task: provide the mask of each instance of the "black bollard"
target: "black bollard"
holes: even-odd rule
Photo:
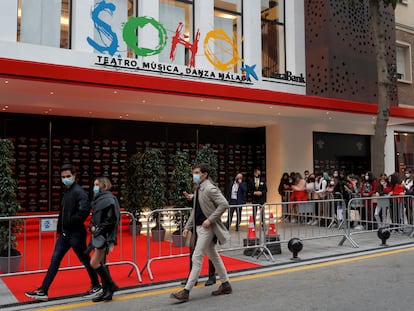
[[[297,238],[293,238],[289,240],[288,245],[288,249],[293,253],[293,257],[290,259],[296,261],[301,259],[298,257],[298,253],[303,249],[303,241]]]
[[[382,243],[380,246],[389,246],[386,242],[390,237],[391,234],[389,229],[385,228],[379,228],[377,234],[377,236],[381,239]]]

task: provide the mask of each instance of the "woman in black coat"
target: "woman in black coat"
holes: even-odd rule
[[[92,217],[89,229],[92,234],[91,242],[91,246],[94,250],[93,256],[91,258],[90,264],[97,272],[101,279],[102,283],[103,292],[92,300],[93,302],[106,301],[112,300],[112,296],[115,291],[118,290],[118,286],[113,281],[108,268],[105,264],[108,251],[112,251],[114,246],[117,244],[117,235],[120,216],[120,207],[117,199],[110,190],[112,185],[108,178],[104,177],[98,177],[94,182],[94,198],[91,205],[92,207]]]

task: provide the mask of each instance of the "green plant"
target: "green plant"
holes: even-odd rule
[[[126,172],[125,195],[125,201],[126,203],[125,210],[129,212],[134,216],[138,223],[140,219],[143,209],[144,203],[144,198],[143,193],[140,189],[140,185],[143,185],[141,172],[143,153],[137,153],[128,158],[126,162]]]
[[[184,191],[190,193],[192,192],[192,178],[191,174],[192,170],[191,166],[189,162],[189,153],[177,151],[173,158],[174,169],[173,170],[171,179],[173,184],[174,189],[172,197],[174,201],[174,206],[177,208],[183,208],[191,206],[191,203],[187,200],[183,194]],[[172,215],[171,219],[177,225],[177,230],[172,234],[178,234],[182,232],[183,228],[189,217],[190,213],[189,211],[178,211]]]
[[[147,150],[133,155],[128,159],[127,164],[126,202],[127,203],[126,210],[138,216],[140,216],[144,208],[148,208],[151,210],[159,209],[165,206],[165,187],[164,183],[166,175],[165,170],[161,161],[161,152],[156,149],[149,149]],[[161,227],[161,216],[159,213],[155,213],[151,219],[156,223],[155,229]]]
[[[11,162],[13,145],[12,142],[6,139],[0,139],[0,217],[6,217],[15,216],[19,208],[19,204],[17,200],[16,192],[17,188],[17,182],[12,176]],[[0,256],[10,256],[20,255],[20,252],[16,249],[17,243],[16,234],[20,232],[20,221],[16,220],[10,221],[0,221]]]
[[[217,182],[218,175],[217,170],[218,172],[218,164],[217,157],[214,152],[214,150],[209,146],[211,145],[207,144],[203,146],[197,151],[195,162],[197,164],[201,163],[205,163],[209,164],[210,168],[210,178],[215,182]]]

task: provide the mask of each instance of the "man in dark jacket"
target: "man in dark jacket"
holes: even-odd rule
[[[248,187],[248,193],[249,195],[252,199],[252,204],[254,204],[252,211],[254,224],[256,224],[257,206],[258,205],[262,205],[266,202],[267,186],[265,181],[261,176],[261,172],[259,168],[254,169],[254,178],[249,182]],[[263,215],[261,215],[261,221],[263,225]]]
[[[65,164],[60,168],[61,177],[64,188],[60,211],[57,224],[57,232],[59,236],[56,242],[49,267],[46,275],[41,286],[36,290],[24,293],[31,298],[44,301],[48,301],[48,290],[58,271],[61,261],[68,251],[72,248],[81,263],[85,266],[91,281],[91,287],[84,296],[93,297],[102,291],[96,271],[90,265],[90,256],[85,252],[87,248],[86,241],[87,232],[84,223],[90,212],[90,203],[86,192],[75,182],[76,176],[75,170],[73,166],[69,164]]]
[[[236,222],[236,231],[239,231],[239,225],[240,227],[242,208],[240,207],[234,207],[234,205],[242,205],[246,203],[247,188],[247,184],[243,181],[243,177],[242,173],[237,173],[234,179],[231,181],[229,185],[227,199],[230,205],[230,207],[228,215],[228,219],[226,225],[228,229],[230,229],[234,212],[236,210],[237,221]]]

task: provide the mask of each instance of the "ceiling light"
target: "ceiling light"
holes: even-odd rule
[[[115,94],[119,93],[115,90],[115,91],[112,92]]]
[[[5,80],[4,83],[7,84],[10,82],[7,80]]]
[[[143,101],[142,99],[142,103],[146,103],[146,102],[145,98]]]
[[[54,92],[52,91],[51,90],[50,95],[54,95]]]

